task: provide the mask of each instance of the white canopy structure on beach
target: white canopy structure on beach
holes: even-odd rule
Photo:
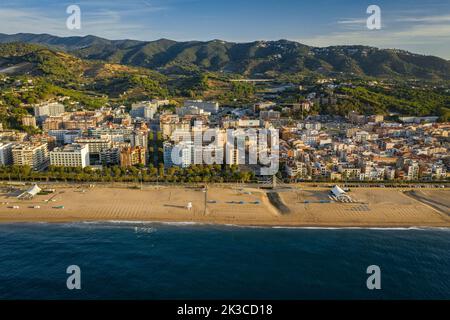
[[[339,196],[347,193],[343,190],[343,189],[336,185],[331,189],[331,192],[334,194],[332,195]]]
[[[36,184],[28,190],[19,195],[17,198],[21,200],[27,200],[31,199],[35,196],[40,192],[41,192],[41,188],[39,188]]]
[[[332,195],[338,199],[339,201],[346,200],[351,200],[351,199],[346,193],[343,189],[336,185],[331,189],[331,191]]]

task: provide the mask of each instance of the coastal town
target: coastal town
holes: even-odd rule
[[[417,314],[422,301],[450,301],[450,0],[347,1],[239,0],[177,0],[89,1],[19,0],[1,2],[0,11],[0,300],[11,301],[11,314],[27,310],[65,315],[48,304],[70,302],[66,310],[83,312],[83,301],[101,301],[98,308],[104,318],[107,311],[129,315],[141,307],[146,316],[171,319],[231,318],[288,319],[295,315],[332,313],[361,314],[350,306],[363,303],[372,314],[386,315],[382,307],[371,302],[392,300],[390,307]],[[30,308],[18,308],[18,303],[31,303]],[[402,303],[413,300],[411,309]]]
[[[179,92],[179,82],[170,92],[150,86],[150,94],[134,84],[115,94],[99,96],[84,88],[84,79],[77,92],[52,86],[40,78],[3,76],[0,84],[2,105],[9,104],[6,116],[0,114],[3,126],[0,132],[0,178],[3,182],[0,197],[0,221],[151,221],[273,226],[368,227],[446,227],[450,224],[448,199],[450,126],[446,104],[447,88],[445,84],[411,81],[356,79],[349,77],[305,77],[301,79],[229,77],[209,74],[193,77],[195,91]]]
[[[292,84],[287,83],[273,88],[257,102],[236,107],[222,105],[214,101],[192,100],[186,99],[180,103],[167,99],[155,99],[134,102],[130,106],[109,104],[94,110],[84,110],[83,106],[66,96],[32,105],[33,114],[23,115],[20,120],[28,132],[4,129],[0,133],[0,165],[5,166],[29,167],[32,171],[44,173],[62,168],[89,168],[89,172],[106,170],[104,168],[150,168],[164,180],[164,174],[176,167],[184,169],[194,166],[217,164],[233,167],[242,174],[238,177],[248,182],[266,181],[268,177],[261,175],[261,165],[248,163],[248,153],[253,141],[247,138],[244,151],[225,147],[236,142],[227,135],[227,130],[238,130],[245,135],[248,130],[277,130],[279,143],[276,147],[268,145],[268,152],[276,155],[279,160],[279,170],[273,174],[283,182],[319,181],[324,182],[365,182],[374,181],[397,182],[445,182],[449,176],[449,139],[450,123],[437,121],[438,117],[398,116],[394,118],[376,114],[364,115],[351,111],[345,116],[309,114],[314,106],[320,104],[336,104],[340,96],[332,95],[319,95],[315,92],[308,92],[305,100],[294,103],[276,103],[279,94],[291,88]],[[224,149],[220,157],[228,161],[208,163],[193,159],[196,153],[204,154],[211,146],[209,140],[194,144],[196,132],[203,132],[214,129],[216,136],[213,146]],[[191,141],[178,143],[177,132],[184,132],[191,136]],[[205,174],[199,182],[223,182],[227,180],[211,180]],[[176,146],[179,156],[175,163],[172,155]],[[333,81],[324,79],[325,83],[333,88]],[[77,110],[69,111],[67,107],[74,104]],[[29,84],[19,86],[21,91]]]

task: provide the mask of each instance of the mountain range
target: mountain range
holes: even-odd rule
[[[366,46],[345,46],[313,47],[289,40],[267,41],[257,41],[246,43],[236,43],[219,40],[205,41],[189,41],[181,42],[165,39],[150,41],[124,40],[110,40],[94,36],[74,37],[61,37],[45,34],[18,33],[12,35],[0,34],[0,43],[9,43],[16,42],[43,45],[57,51],[63,51],[79,58],[90,60],[99,60],[109,63],[148,68],[164,73],[177,72],[181,70],[195,70],[239,74],[243,76],[275,76],[281,74],[311,73],[326,75],[346,75],[376,77],[395,77],[437,80],[450,80],[450,61],[438,57],[416,54],[396,49],[382,49]]]

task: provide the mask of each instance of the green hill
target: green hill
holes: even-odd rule
[[[109,40],[93,36],[77,37],[59,37],[48,35],[20,34],[10,35],[0,34],[0,43],[15,42],[35,43],[66,51],[78,57],[91,60],[103,60],[109,62],[149,68],[165,72],[177,70],[199,70],[241,74],[247,76],[305,73],[314,73],[328,75],[337,75],[342,74],[375,77],[403,77],[435,80],[450,79],[450,62],[441,58],[416,54],[401,50],[381,49],[364,46],[335,46],[323,48],[312,47],[288,40],[270,41],[257,41],[249,43],[237,43],[215,40],[204,42],[196,41],[180,42],[164,39],[153,41]]]

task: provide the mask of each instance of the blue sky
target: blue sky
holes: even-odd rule
[[[63,36],[84,35],[91,34],[111,39],[124,39],[153,40],[161,38],[167,38],[175,40],[205,40],[218,39],[240,42],[263,40],[289,39],[316,46],[322,46],[348,44],[359,44],[375,46],[383,48],[398,48],[425,54],[431,54],[450,59],[450,0],[401,0],[379,1],[343,0],[339,1],[325,0],[158,0],[94,0],[76,1],[54,0],[0,0],[0,32],[9,34],[21,32],[46,33]],[[366,29],[367,7],[372,4],[378,5],[381,9],[382,26],[381,30],[370,30]],[[81,12],[81,30],[70,30],[66,28],[65,22],[68,16],[65,9],[72,4],[80,5]]]

